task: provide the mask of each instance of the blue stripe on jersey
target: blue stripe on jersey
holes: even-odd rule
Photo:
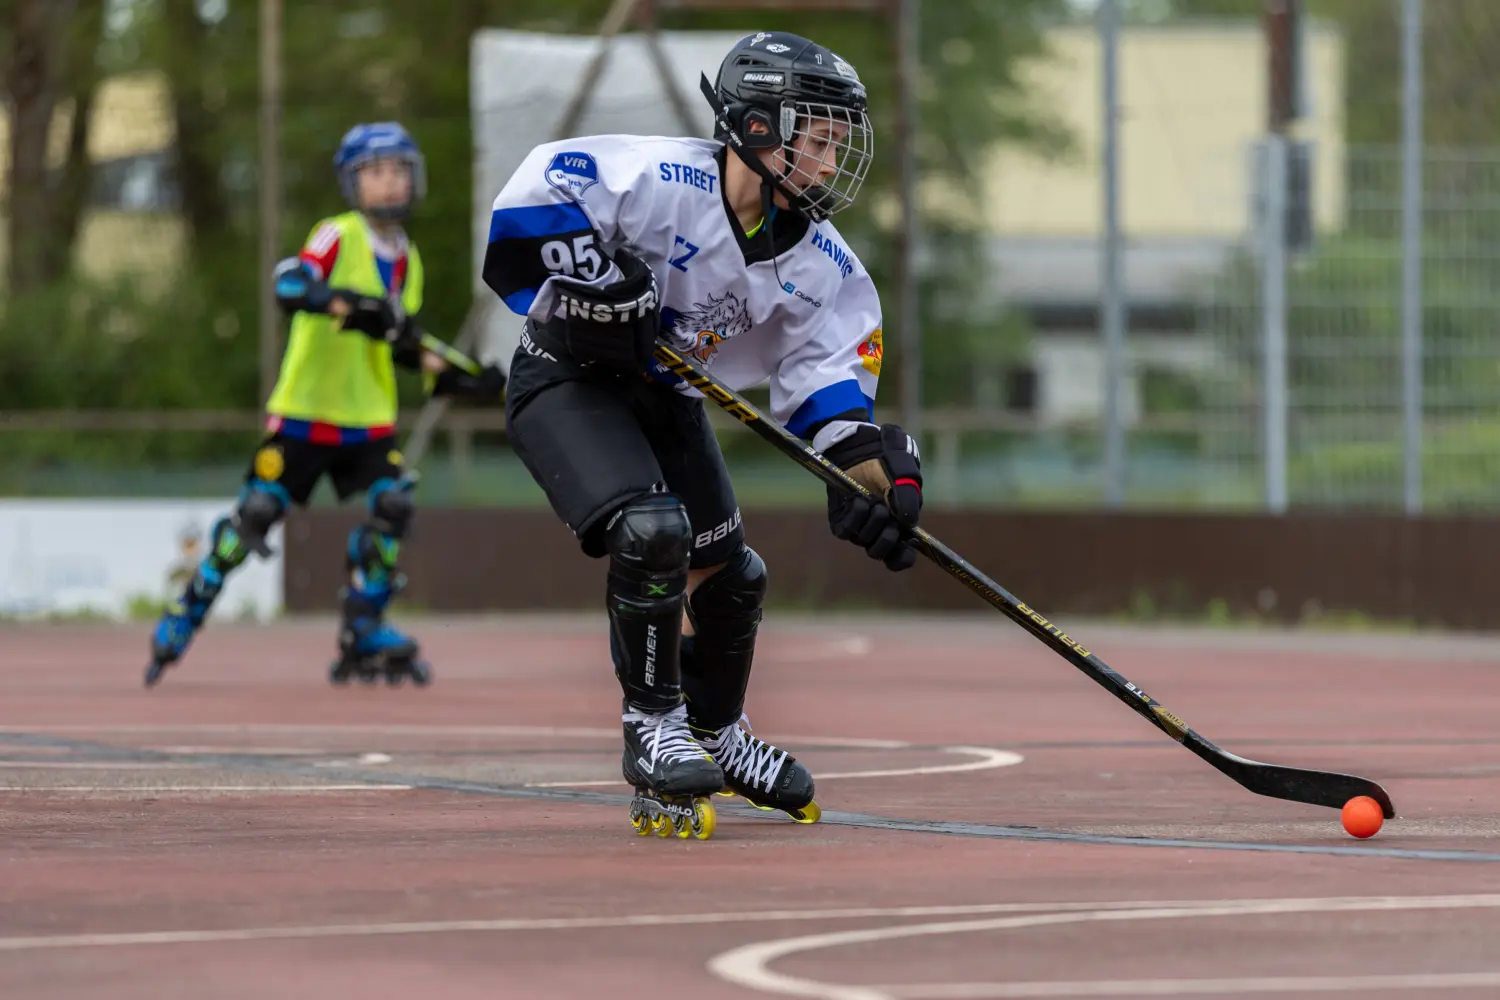
[[[808,430],[816,424],[854,410],[864,410],[868,419],[873,421],[873,399],[862,392],[858,381],[851,379],[826,386],[816,391],[801,404],[787,423],[787,430],[800,437],[805,437]]]
[[[378,271],[383,284],[388,293],[392,290],[394,277],[395,260],[387,258],[377,252],[374,256]]]
[[[489,242],[493,243],[501,240],[533,238],[556,235],[592,228],[587,216],[579,206],[573,203],[555,204],[498,209],[493,211],[489,234]]]
[[[538,293],[538,289],[523,289],[502,298],[504,302],[511,311],[520,316],[527,316]]]

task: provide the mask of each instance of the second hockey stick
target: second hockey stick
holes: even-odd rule
[[[478,362],[456,347],[449,344],[428,333],[422,332],[419,343],[422,349],[439,357],[454,367],[474,376],[480,375],[483,369]]]
[[[922,554],[1104,688],[1161,731],[1249,791],[1265,796],[1339,809],[1351,798],[1366,795],[1380,804],[1386,819],[1396,815],[1387,791],[1367,778],[1340,773],[1302,769],[1254,761],[1225,751],[1202,736],[1044,616],[1019,600],[921,527],[911,530],[911,541]],[[758,435],[832,488],[879,500],[803,440],[761,414],[751,403],[706,372],[699,364],[659,340],[655,347],[654,358]]]

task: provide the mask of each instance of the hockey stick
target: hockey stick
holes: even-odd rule
[[[445,397],[428,399],[424,404],[403,449],[407,464],[412,467],[418,466],[425,455],[437,426],[446,412],[451,399]],[[481,298],[472,305],[452,346],[453,350],[464,351],[468,345],[478,339],[479,332],[487,323],[491,308],[490,298]]]
[[[1134,710],[1154,726],[1249,791],[1270,797],[1341,809],[1350,798],[1366,795],[1380,804],[1387,819],[1396,816],[1389,795],[1379,784],[1359,776],[1301,769],[1250,760],[1227,752],[1210,742],[1038,612],[1020,601],[921,527],[912,529],[911,538],[920,552]],[[872,500],[876,497],[805,442],[758,412],[753,405],[671,347],[658,340],[654,358],[777,449],[835,489],[858,494]]]
[[[422,349],[441,358],[450,365],[474,376],[480,375],[483,369],[479,363],[457,348],[423,331],[419,343]]]

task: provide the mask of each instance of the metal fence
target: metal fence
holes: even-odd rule
[[[1402,241],[1403,173],[1400,150],[1382,147],[1349,148],[1342,163],[1348,182],[1344,224],[1288,258],[1285,306],[1285,482],[1292,504],[1444,510],[1493,506],[1500,458],[1500,347],[1491,330],[1500,305],[1500,256],[1492,233],[1500,222],[1500,152],[1424,150],[1419,285],[1410,277],[1410,244]],[[1222,483],[1222,495],[1255,504],[1265,493],[1266,320],[1261,291],[1261,261],[1245,252],[1201,305],[1200,331],[1213,348],[1215,362],[1202,387],[1201,457]],[[1418,464],[1407,464],[1408,449],[1416,445]]]

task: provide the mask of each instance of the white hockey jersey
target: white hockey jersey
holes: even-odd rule
[[[566,140],[536,147],[494,200],[484,278],[513,311],[542,323],[558,310],[549,279],[562,274],[599,284],[618,276],[618,269],[601,255],[599,243],[630,242],[652,267],[659,286],[664,339],[708,366],[725,383],[738,390],[770,381],[772,415],[804,439],[834,422],[871,421],[882,356],[881,308],[873,281],[831,223],[807,223],[799,240],[771,259],[762,234],[746,239],[724,202],[721,187],[722,143],[701,139],[608,135]],[[696,392],[659,367],[653,374],[689,393]]]

